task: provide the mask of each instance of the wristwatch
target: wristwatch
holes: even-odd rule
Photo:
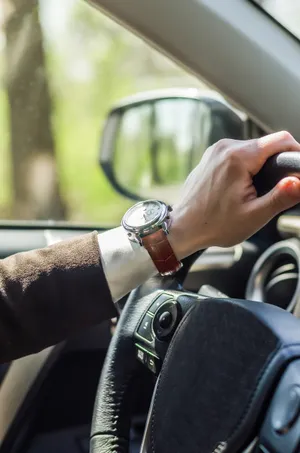
[[[168,239],[170,220],[170,212],[172,208],[163,202],[156,200],[146,200],[136,204],[127,211],[122,220],[122,227],[126,230],[129,240],[142,246],[147,250],[155,265],[159,273],[164,276],[174,274],[182,267],[182,263],[177,259]]]

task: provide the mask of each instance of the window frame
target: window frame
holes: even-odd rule
[[[261,5],[256,2],[258,1],[254,0],[248,0],[253,6],[267,17],[274,23],[278,26],[286,33],[291,37],[292,37],[295,42],[297,42],[298,46],[300,43],[300,37],[298,38],[292,31],[287,28]]]

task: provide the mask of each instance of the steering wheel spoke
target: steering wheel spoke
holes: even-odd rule
[[[135,330],[134,335],[137,359],[153,373],[158,376],[171,339],[178,325],[183,317],[194,304],[204,299],[206,297],[197,294],[174,291],[158,291],[153,294],[152,300],[147,309],[142,316]]]
[[[91,442],[91,453],[128,453],[131,418],[134,398],[139,396],[139,389],[136,384],[136,377],[142,369],[139,362],[146,366],[157,378],[143,441],[142,453],[199,452],[210,453],[216,448],[224,448],[233,453],[241,451],[246,439],[250,442],[260,434],[257,430],[257,420],[261,415],[262,408],[270,403],[269,398],[276,387],[280,375],[287,365],[300,356],[300,323],[293,315],[270,305],[254,302],[224,298],[212,298],[198,294],[188,293],[170,285],[163,289],[153,289],[153,281],[146,292],[143,287],[133,291],[122,313],[110,346],[102,373],[95,404]],[[293,417],[292,422],[300,426],[300,419]]]

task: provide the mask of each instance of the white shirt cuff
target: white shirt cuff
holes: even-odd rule
[[[157,270],[147,251],[138,244],[134,244],[129,240],[123,227],[119,227],[97,235],[101,254],[101,259],[103,268],[114,303],[132,290],[140,285],[149,278],[157,273]]]

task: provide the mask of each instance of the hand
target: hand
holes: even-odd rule
[[[253,176],[257,174],[269,157],[283,151],[300,151],[300,144],[287,132],[279,132],[257,139],[242,141],[225,139],[218,142],[206,150],[201,161],[187,179],[180,198],[173,208],[170,232],[170,241],[178,258],[181,259],[198,250],[212,246],[231,246],[241,242],[254,234],[280,212],[287,209],[300,202],[300,180],[295,177],[288,177],[283,179],[268,193],[262,197],[258,197],[252,181]]]

